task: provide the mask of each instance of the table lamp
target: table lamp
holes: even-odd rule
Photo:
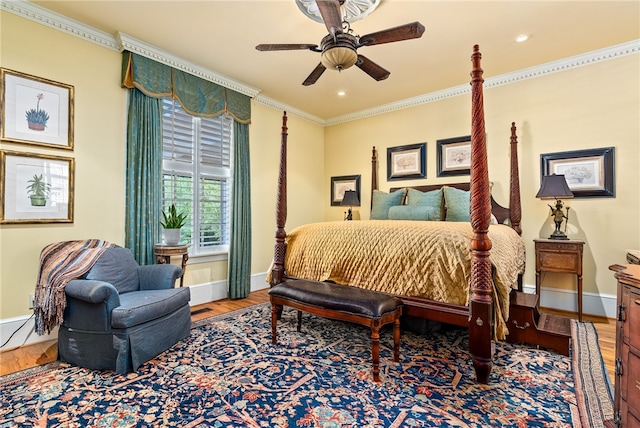
[[[341,202],[341,206],[349,206],[348,210],[345,214],[344,220],[352,220],[352,206],[359,206],[360,204],[359,200],[357,196],[357,192],[354,190],[345,190],[343,198]]]
[[[566,219],[568,224],[569,207],[566,207],[566,216],[563,210],[563,203],[560,199],[573,198],[573,195],[567,184],[564,175],[559,175],[554,174],[543,176],[541,186],[536,197],[542,199],[555,199],[555,206],[549,205],[551,212],[551,216],[555,224],[555,231],[550,235],[549,239],[564,240],[568,239],[567,235],[561,231],[562,222]],[[565,224],[565,232],[566,230],[566,222]]]

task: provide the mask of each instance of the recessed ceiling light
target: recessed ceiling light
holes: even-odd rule
[[[516,37],[516,41],[519,43],[521,43],[527,40],[528,40],[529,36],[525,34],[523,34]]]
[[[338,91],[338,96],[345,96],[346,94],[346,92],[344,91]]]

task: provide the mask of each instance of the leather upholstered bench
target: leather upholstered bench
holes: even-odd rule
[[[283,282],[272,287],[269,292],[272,309],[272,343],[277,344],[276,331],[278,316],[283,306],[288,306],[298,310],[297,319],[297,331],[301,330],[301,311],[327,318],[357,323],[371,328],[373,371],[373,381],[379,381],[379,331],[382,326],[393,323],[394,349],[394,361],[399,362],[400,328],[400,319],[402,312],[402,301],[395,297],[382,293],[344,285],[308,280],[296,279]]]

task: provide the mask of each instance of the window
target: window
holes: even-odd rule
[[[175,203],[178,210],[188,213],[188,220],[182,231],[182,241],[191,247],[189,252],[194,255],[210,254],[228,251],[229,243],[231,188],[231,165],[232,117],[224,115],[213,118],[194,117],[185,112],[176,100],[163,99],[163,208]]]

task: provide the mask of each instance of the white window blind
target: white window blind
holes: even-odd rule
[[[190,253],[197,255],[228,251],[229,237],[231,185],[231,164],[232,119],[228,116],[224,115],[213,118],[194,117],[185,112],[177,101],[165,99],[163,103],[163,204],[165,208],[175,202],[177,209],[188,213],[188,223],[182,230],[182,241],[191,247]]]

